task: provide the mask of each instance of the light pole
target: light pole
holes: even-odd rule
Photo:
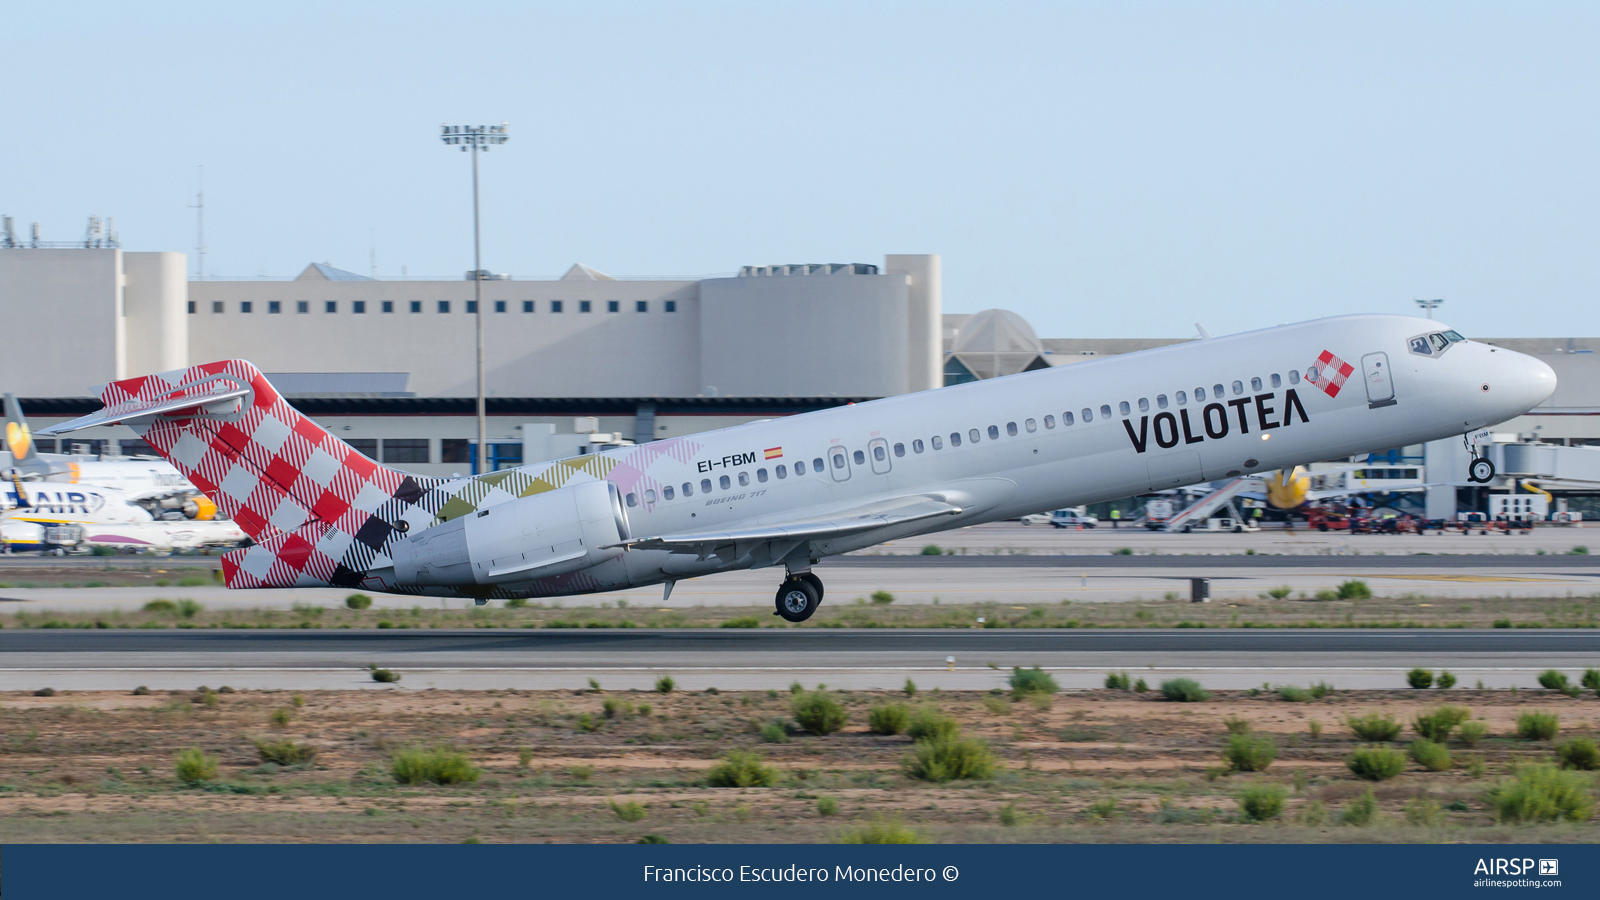
[[[1431,320],[1433,317],[1433,310],[1443,303],[1444,299],[1417,299],[1413,301],[1426,311],[1427,318]]]
[[[481,264],[478,170],[478,153],[487,151],[493,145],[502,145],[509,140],[507,123],[503,122],[497,126],[458,126],[442,125],[441,139],[447,145],[459,146],[463,152],[471,150],[474,230],[474,267],[473,271],[476,342],[476,374],[477,388],[476,409],[478,438],[476,458],[472,467],[474,476],[486,465],[487,453],[483,308],[480,286],[484,276]]]

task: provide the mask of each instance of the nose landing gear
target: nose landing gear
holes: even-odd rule
[[[809,572],[790,574],[779,587],[775,598],[776,614],[790,622],[802,622],[810,618],[820,604],[823,594],[823,584],[817,576]]]
[[[1497,473],[1492,461],[1485,457],[1477,457],[1469,465],[1468,480],[1474,483],[1482,484],[1492,481]]]

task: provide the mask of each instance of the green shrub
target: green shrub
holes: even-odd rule
[[[395,683],[401,680],[401,675],[393,670],[378,667],[375,663],[369,663],[368,668],[371,677],[374,682],[383,683]]]
[[[1458,738],[1465,745],[1469,747],[1475,746],[1487,735],[1488,727],[1485,722],[1478,720],[1474,720],[1461,723],[1458,732]]]
[[[1450,754],[1444,744],[1425,739],[1420,739],[1412,742],[1409,748],[1409,754],[1411,759],[1429,771],[1448,771],[1452,765]]]
[[[842,833],[836,841],[841,844],[918,844],[926,842],[917,832],[900,824],[897,820],[878,818],[869,824],[850,829]]]
[[[577,765],[568,768],[568,773],[570,777],[576,781],[583,782],[587,782],[593,775],[595,770],[592,765]]]
[[[1375,795],[1370,787],[1364,793],[1347,804],[1341,811],[1341,820],[1346,824],[1357,827],[1363,827],[1370,824],[1375,820],[1378,808]]]
[[[661,835],[652,833],[641,836],[635,843],[638,844],[671,844],[670,840]]]
[[[610,807],[617,818],[625,822],[634,822],[641,821],[646,815],[646,808],[637,802],[631,800],[621,804],[609,802]]]
[[[354,593],[346,597],[345,604],[349,610],[362,610],[370,608],[373,602],[373,598],[368,595],[358,593]]]
[[[504,602],[507,609],[522,609],[527,607],[529,603],[528,599],[524,597],[511,597]]]
[[[1285,685],[1278,688],[1278,693],[1281,699],[1290,702],[1309,702],[1312,698],[1312,694],[1308,689]]]
[[[288,708],[278,708],[272,712],[269,718],[271,724],[276,727],[286,727],[290,722],[292,714]]]
[[[1160,686],[1161,693],[1166,700],[1177,702],[1202,702],[1208,700],[1211,696],[1196,681],[1186,678],[1177,678],[1163,681]]]
[[[1600,691],[1600,669],[1588,668],[1585,671],[1581,679],[1581,684],[1583,688]]]
[[[1276,818],[1282,813],[1288,793],[1282,786],[1261,784],[1245,788],[1236,798],[1244,817],[1249,821],[1265,821]]]
[[[920,780],[940,783],[955,780],[977,780],[990,778],[998,765],[986,743],[977,739],[952,737],[950,738],[918,741],[912,753],[907,756],[903,768],[908,776]]]
[[[1556,753],[1562,768],[1593,771],[1600,768],[1600,751],[1593,740],[1588,738],[1574,738],[1557,746]]]
[[[1315,592],[1315,600],[1319,602],[1329,602],[1336,601],[1340,599],[1338,592],[1332,589],[1320,589]]]
[[[890,703],[873,707],[869,714],[869,728],[873,733],[883,735],[894,735],[902,733],[909,727],[911,716],[909,708],[900,703]]]
[[[1352,600],[1371,599],[1372,593],[1366,582],[1359,580],[1345,580],[1337,589],[1338,598],[1342,600]]]
[[[1149,689],[1145,679],[1141,678],[1136,679],[1132,687],[1132,690],[1137,693],[1143,693],[1148,692]]]
[[[676,687],[676,681],[669,675],[662,675],[655,683],[655,691],[659,693],[670,693],[674,691]]]
[[[1517,722],[1517,731],[1518,737],[1527,740],[1549,741],[1553,739],[1559,731],[1559,720],[1556,714],[1529,712],[1519,715]]]
[[[914,681],[908,677],[902,689],[904,694],[909,698],[914,698],[918,692],[918,688]]]
[[[1129,690],[1131,685],[1130,679],[1126,672],[1113,672],[1107,674],[1104,681],[1105,688],[1113,690]]]
[[[1233,770],[1243,772],[1256,772],[1265,771],[1276,757],[1277,748],[1273,738],[1266,736],[1254,736],[1246,734],[1231,734],[1225,743],[1222,752],[1224,758]]]
[[[1015,666],[1009,680],[1013,695],[1019,697],[1027,694],[1038,693],[1053,694],[1059,692],[1059,687],[1053,677],[1036,666],[1032,669],[1023,669]]]
[[[1589,555],[1589,549],[1583,545],[1576,545],[1569,552],[1570,555]]]
[[[759,727],[759,738],[766,743],[785,743],[789,740],[787,728],[781,721],[776,720]]]
[[[217,776],[218,768],[216,760],[197,747],[193,747],[182,751],[178,754],[175,765],[175,773],[178,780],[187,785],[195,785],[214,780]]]
[[[1462,707],[1445,706],[1428,713],[1420,713],[1413,719],[1413,728],[1420,737],[1433,742],[1444,743],[1456,726],[1470,718],[1470,711]]]
[[[603,715],[607,718],[615,719],[629,717],[634,711],[634,705],[629,701],[607,697],[602,704]]]
[[[890,605],[896,600],[892,593],[885,591],[879,590],[874,592],[870,596],[871,602],[875,605]]]
[[[155,599],[144,604],[142,608],[144,612],[151,613],[172,613],[176,611],[176,606],[171,600],[163,599]]]
[[[791,700],[791,713],[797,724],[808,732],[824,736],[841,730],[848,721],[848,715],[838,702],[825,692],[821,690],[799,694]]]
[[[759,619],[753,616],[748,616],[744,617],[738,617],[726,620],[720,623],[719,627],[724,628],[741,628],[752,629],[759,628],[761,623]]]
[[[1405,756],[1396,750],[1375,746],[1356,749],[1345,761],[1348,769],[1357,777],[1372,781],[1384,781],[1399,774],[1405,769]]]
[[[317,746],[307,743],[298,743],[288,739],[255,739],[253,742],[263,763],[274,763],[282,766],[308,764],[316,758],[318,751]]]
[[[1407,681],[1410,686],[1415,689],[1426,689],[1432,687],[1434,680],[1433,671],[1419,667],[1411,669],[1407,674]]]
[[[1319,681],[1311,685],[1309,691],[1313,699],[1323,699],[1333,692],[1333,688],[1329,683]]]
[[[1294,590],[1290,587],[1286,585],[1275,588],[1269,589],[1266,593],[1273,599],[1281,600],[1287,598]]]
[[[1230,716],[1224,718],[1223,722],[1228,733],[1235,735],[1242,735],[1249,734],[1252,729],[1251,723],[1247,720],[1240,717]]]
[[[1439,674],[1436,680],[1435,686],[1440,689],[1451,689],[1457,684],[1457,678],[1453,674],[1446,670],[1442,670]]]
[[[1569,687],[1568,677],[1564,673],[1554,669],[1550,669],[1541,673],[1538,677],[1538,682],[1543,688],[1565,692]]]
[[[817,806],[818,815],[829,817],[839,814],[839,804],[837,798],[829,796],[818,797]]]
[[[1393,741],[1399,736],[1402,727],[1399,721],[1388,715],[1381,715],[1377,713],[1370,713],[1364,717],[1351,717],[1346,720],[1347,725],[1355,736],[1364,741],[1373,742]]]
[[[1493,790],[1489,797],[1501,822],[1586,821],[1592,816],[1594,802],[1591,790],[1591,776],[1576,772],[1561,770],[1551,766],[1536,766],[1519,770],[1514,779]]]
[[[959,736],[961,729],[955,719],[944,715],[937,707],[921,706],[913,714],[905,732],[915,740],[948,740]]]
[[[731,750],[719,763],[707,771],[706,784],[712,787],[771,787],[779,781],[780,773],[776,768],[765,765],[763,759],[759,754],[738,750]]]
[[[391,756],[390,765],[392,775],[397,783],[404,785],[420,785],[429,783],[443,785],[474,783],[481,777],[481,770],[473,766],[463,753],[448,747],[438,747],[427,749],[413,747],[401,750]]]
[[[937,545],[931,544],[923,547],[921,551],[920,550],[921,555],[943,555],[943,550]]]

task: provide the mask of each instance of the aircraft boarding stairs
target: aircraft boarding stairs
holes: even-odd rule
[[[1209,492],[1181,511],[1172,516],[1163,529],[1168,532],[1180,532],[1203,527],[1206,520],[1226,507],[1230,509],[1235,520],[1239,522],[1242,518],[1234,504],[1235,498],[1248,487],[1252,479],[1245,477],[1239,477],[1228,481],[1220,487]]]

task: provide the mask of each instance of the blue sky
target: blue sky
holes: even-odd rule
[[[193,251],[196,165],[206,169],[208,269],[218,275],[294,274],[313,259],[366,274],[374,243],[379,274],[459,275],[471,266],[469,163],[436,139],[440,123],[511,122],[512,143],[485,156],[485,267],[523,277],[555,277],[577,260],[618,276],[705,276],[752,263],[881,261],[882,253],[942,253],[947,312],[1013,308],[1049,337],[1186,336],[1197,319],[1220,333],[1346,311],[1411,312],[1413,297],[1445,297],[1441,318],[1474,335],[1600,335],[1600,6],[1592,3],[583,3],[12,5],[1,34],[11,135],[0,155],[0,210],[60,241],[81,236],[87,215],[114,216],[127,249]]]

